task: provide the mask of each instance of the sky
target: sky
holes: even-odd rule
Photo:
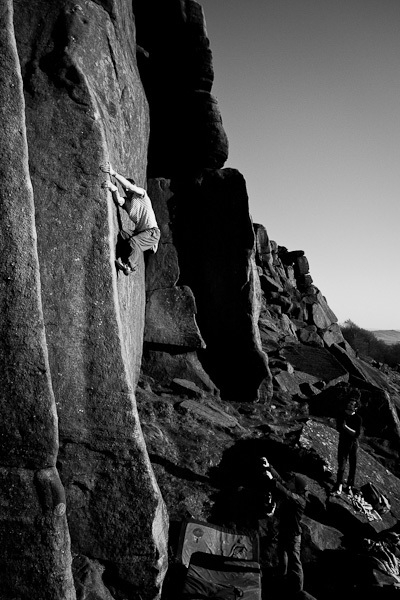
[[[213,58],[215,77],[212,93],[217,97],[230,149],[225,167],[237,168],[245,176],[252,220],[265,226],[270,238],[290,250],[303,250],[309,262],[314,285],[320,290],[341,324],[348,319],[364,329],[400,329],[400,234],[400,0],[199,0],[204,10]]]

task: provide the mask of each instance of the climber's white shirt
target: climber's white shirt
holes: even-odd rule
[[[158,226],[154,211],[152,207],[151,201],[145,190],[143,190],[143,197],[135,193],[133,196],[125,201],[125,208],[131,220],[135,225],[135,234],[154,228],[158,228]],[[157,244],[153,251],[157,249]]]

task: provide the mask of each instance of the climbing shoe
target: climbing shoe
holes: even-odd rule
[[[134,270],[127,264],[122,261],[121,258],[117,258],[115,262],[117,269],[121,270],[126,275],[128,275],[134,272]]]

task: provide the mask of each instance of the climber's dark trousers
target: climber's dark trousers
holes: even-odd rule
[[[350,443],[346,440],[344,441],[339,438],[337,461],[338,459],[338,467],[336,485],[343,484],[344,474],[347,461],[349,462],[349,471],[347,485],[354,488],[357,463],[357,450],[358,444],[357,440],[352,440]]]
[[[117,258],[121,258],[123,262],[129,265],[132,269],[134,271],[137,267],[141,253],[154,247],[160,239],[160,230],[156,227],[136,233],[132,233],[122,230],[119,233],[117,243],[116,254]]]
[[[303,591],[304,579],[303,569],[300,557],[301,545],[301,535],[283,535],[281,534],[278,539],[278,548],[279,570],[281,575],[287,576],[287,584],[292,593]]]

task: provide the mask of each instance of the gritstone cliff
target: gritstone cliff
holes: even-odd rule
[[[251,222],[245,180],[237,170],[224,168],[229,148],[217,102],[212,94],[213,66],[202,7],[194,0],[0,0],[0,92],[2,123],[0,134],[1,265],[0,270],[1,333],[0,522],[0,600],[151,599],[160,598],[178,522],[188,516],[232,525],[255,526],[232,500],[232,486],[240,486],[249,459],[265,451],[281,470],[294,469],[308,476],[315,495],[308,519],[304,560],[313,570],[324,550],[342,548],[341,536],[347,530],[375,532],[377,528],[326,498],[326,483],[335,469],[336,434],[331,421],[350,384],[361,389],[367,441],[361,454],[362,480],[374,476],[391,493],[393,512],[377,529],[394,527],[400,507],[397,473],[400,384],[358,357],[345,342],[335,316],[311,277],[304,251],[291,251],[271,241],[264,226]],[[107,161],[148,189],[162,234],[158,253],[142,259],[137,273],[129,277],[115,271],[114,261],[118,230],[130,224],[101,185],[105,178],[98,165]],[[266,532],[265,564],[274,566],[273,535]],[[163,593],[173,599],[174,579],[170,577]]]

